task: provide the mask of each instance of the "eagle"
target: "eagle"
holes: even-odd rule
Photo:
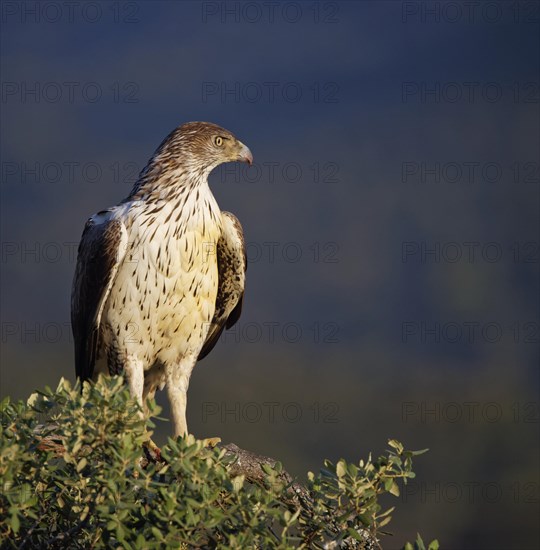
[[[229,328],[237,322],[241,313],[247,264],[243,231],[239,221],[233,214],[220,210],[208,184],[209,173],[220,164],[233,161],[252,163],[253,158],[249,149],[230,132],[215,124],[206,122],[188,122],[176,128],[161,143],[140,174],[129,196],[115,206],[97,212],[86,222],[78,250],[71,300],[71,318],[74,343],[76,376],[82,381],[95,379],[100,372],[124,375],[131,395],[144,411],[147,398],[153,398],[157,388],[167,390],[175,436],[186,436],[188,432],[186,417],[187,394],[190,377],[195,364],[212,350],[224,329]]]

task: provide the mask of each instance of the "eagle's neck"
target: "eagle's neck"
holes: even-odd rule
[[[220,226],[220,209],[208,185],[208,174],[212,168],[186,164],[178,164],[173,168],[163,170],[150,163],[147,167],[143,170],[131,193],[123,202],[129,204],[138,203],[137,211],[142,208],[144,218],[150,220],[158,218],[163,218],[160,223],[172,224],[186,228],[202,226],[205,230],[214,225]]]
[[[151,159],[147,165],[141,172],[138,179],[126,201],[156,201],[169,200],[176,201],[178,197],[187,195],[199,189],[204,190],[208,189],[208,175],[214,167],[199,163],[192,159],[184,158],[182,163],[168,159],[163,159],[158,156]]]

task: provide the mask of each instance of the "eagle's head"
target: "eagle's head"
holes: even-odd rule
[[[178,162],[188,165],[192,168],[201,169],[208,173],[217,166],[223,163],[237,161],[252,163],[253,159],[252,154],[248,147],[241,142],[229,131],[215,124],[207,122],[188,122],[178,127],[165,139],[156,152],[160,157],[174,159]]]
[[[229,131],[215,124],[206,122],[188,122],[176,128],[165,138],[140,174],[128,198],[154,197],[156,192],[161,197],[164,191],[187,186],[195,189],[201,182],[206,182],[208,174],[216,167],[223,163],[237,161],[252,163],[253,158],[250,150]]]

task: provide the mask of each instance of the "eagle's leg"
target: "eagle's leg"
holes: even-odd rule
[[[140,415],[142,419],[145,419],[148,413],[145,396],[144,366],[142,361],[133,357],[129,357],[125,363],[124,370],[127,378],[130,394],[132,398],[136,399],[140,407]],[[159,461],[161,456],[161,452],[158,446],[151,439],[151,434],[146,431],[147,439],[144,444],[145,449],[153,459]]]
[[[145,418],[149,418],[150,414],[148,406],[148,399],[154,400],[154,398],[157,387],[147,380],[144,385],[143,396],[143,410]],[[151,431],[150,434],[147,430],[147,441],[143,444],[146,452],[153,460],[159,462],[163,460],[161,456],[161,449],[155,444],[151,438]]]
[[[174,437],[185,437],[188,433],[186,416],[187,400],[187,394],[191,372],[197,360],[197,356],[192,356],[190,360],[184,359],[178,365],[166,368],[167,388],[168,396],[170,403],[172,417],[174,428]],[[218,437],[204,439],[206,446],[215,446],[222,440]]]
[[[185,437],[188,433],[186,416],[187,400],[187,394],[191,372],[195,363],[194,358],[184,359],[177,365],[166,367],[166,382],[168,399],[169,399],[173,424],[174,437]]]
[[[144,379],[144,369],[142,361],[134,357],[128,357],[124,366],[124,371],[126,376],[131,397],[137,400],[141,408],[141,414],[143,414],[143,401]]]
[[[145,416],[149,418],[150,412],[148,406],[148,400],[153,400],[155,396],[156,387],[145,382],[143,394],[143,408]]]

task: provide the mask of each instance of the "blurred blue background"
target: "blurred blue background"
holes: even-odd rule
[[[200,437],[217,435],[242,447],[282,459],[286,468],[300,477],[322,465],[323,458],[354,460],[384,451],[388,437],[398,438],[409,448],[431,448],[416,464],[417,478],[395,503],[397,509],[384,548],[398,548],[418,532],[450,549],[531,549],[539,547],[538,343],[539,339],[539,87],[538,4],[534,2],[170,2],[4,2],[1,7],[2,331],[0,394],[25,399],[36,387],[55,386],[61,376],[74,379],[68,302],[77,246],[87,216],[124,198],[155,148],[173,127],[188,120],[208,120],[228,128],[253,150],[255,167],[228,165],[213,172],[210,183],[221,207],[236,213],[244,226],[250,263],[243,317],[193,373],[188,404],[189,429]],[[158,441],[164,442],[171,425],[159,425]],[[164,393],[157,397],[168,415]]]

